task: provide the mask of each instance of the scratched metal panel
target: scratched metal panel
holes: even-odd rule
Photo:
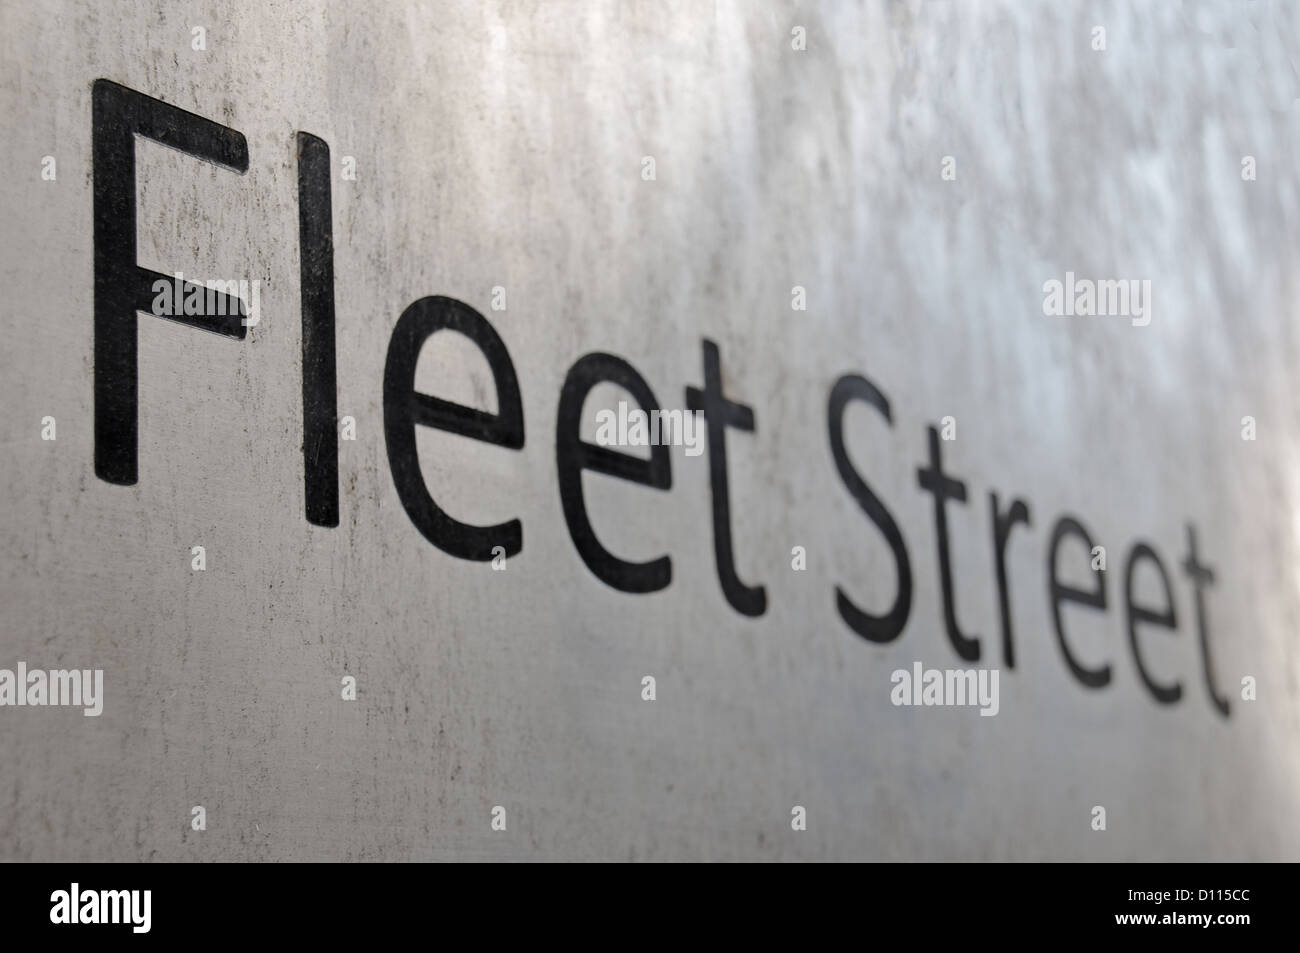
[[[687,859],[1300,859],[1297,549],[1300,545],[1297,294],[1297,11],[1284,3],[1142,4],[354,3],[172,4],[10,0],[0,6],[0,334],[0,668],[102,670],[102,714],[55,706],[0,706],[0,860]],[[138,481],[126,486],[96,476],[93,90],[102,78],[241,133],[248,153],[243,175],[139,136],[135,141],[136,263],[153,272],[260,281],[260,318],[239,341],[145,314],[138,317]],[[669,409],[705,384],[705,340],[718,346],[722,395],[752,410],[754,429],[724,432],[736,585],[764,588],[764,612],[746,616],[724,594],[714,556],[716,453],[670,448],[667,492],[591,472],[579,478],[597,539],[625,561],[672,560],[668,586],[637,595],[603,582],[575,548],[561,503],[556,420],[568,368],[590,351],[625,359]],[[415,436],[424,482],[440,507],[466,523],[522,522],[522,549],[498,570],[430,544],[398,499],[385,432],[384,375],[393,330],[408,305],[438,294],[479,311],[503,341],[518,379],[524,445],[516,450],[421,426]],[[355,440],[338,439],[338,527],[309,523],[304,489],[299,131],[330,148],[337,414],[355,419]],[[888,400],[890,421],[858,391],[843,414],[844,459],[895,521],[913,584],[906,626],[890,641],[870,642],[845,622],[835,594],[879,617],[899,590],[895,552],[841,477],[827,415],[833,387],[858,374]],[[496,414],[490,363],[469,340],[442,333],[418,355],[420,391]],[[998,710],[894,704],[892,675],[923,668],[999,670]],[[1144,315],[1048,315],[1046,284],[1070,276],[1146,287]],[[1137,657],[1127,630],[1126,566],[1144,541],[1166,569],[1176,629],[1140,620]],[[1061,584],[1104,588],[1105,610],[1063,601],[1064,648],[1054,622],[1049,565],[1053,527],[1069,515],[1108,553],[1103,577],[1077,537],[1061,545]],[[944,506],[952,593],[943,595],[934,497],[917,479],[948,416],[942,467],[967,495]],[[1027,504],[1004,549],[1014,666],[1004,648],[991,496]],[[1158,610],[1165,596],[1151,559],[1138,559],[1132,604]],[[1186,568],[1189,525],[1213,582],[1198,590]],[[945,601],[981,657],[963,659],[945,625]],[[606,384],[587,401],[586,438],[597,406],[627,395]],[[1182,694],[1160,702],[1141,674]],[[1070,670],[1075,665],[1110,679],[1094,688]]]

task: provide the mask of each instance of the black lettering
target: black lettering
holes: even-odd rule
[[[1097,669],[1086,669],[1074,658],[1066,641],[1061,618],[1061,602],[1067,601],[1103,610],[1106,608],[1105,582],[1105,569],[1096,570],[1098,581],[1095,592],[1088,592],[1060,583],[1057,574],[1057,556],[1060,544],[1067,535],[1074,535],[1081,538],[1090,553],[1094,548],[1094,544],[1086,529],[1076,520],[1067,516],[1059,519],[1054,527],[1049,547],[1048,565],[1049,573],[1049,590],[1056,636],[1070,671],[1085,686],[1095,688],[1106,686],[1111,681],[1111,666],[1107,663]]]
[[[949,477],[943,472],[939,430],[932,426],[928,429],[930,454],[930,468],[917,468],[918,486],[934,494],[935,501],[935,522],[945,625],[950,640],[961,659],[972,661],[980,659],[980,647],[977,636],[965,636],[960,630],[956,616],[945,502],[950,499],[965,503],[967,490],[963,482]]]
[[[139,135],[241,174],[248,170],[246,137],[235,130],[104,79],[94,82],[92,97],[94,296],[94,393],[95,471],[100,478],[113,484],[132,485],[138,481],[138,407],[137,312],[152,313],[154,281],[173,282],[173,277],[142,268],[136,263],[137,243],[135,136]],[[187,315],[177,306],[166,317],[181,324],[241,340],[247,335],[241,316],[246,313],[243,299],[203,288],[203,301],[214,303],[201,314]],[[183,281],[183,293],[187,298],[196,285]]]
[[[303,450],[306,518],[315,525],[333,527],[339,525],[337,402],[330,150],[326,141],[305,132],[297,133],[302,337]]]
[[[437,506],[425,485],[418,460],[415,425],[428,426],[518,451],[524,444],[523,412],[516,374],[503,341],[483,316],[463,302],[435,295],[417,300],[402,313],[390,339],[383,383],[384,427],[389,462],[394,483],[406,512],[423,536],[443,551],[466,560],[485,561],[493,558],[493,547],[502,546],[508,558],[522,550],[522,526],[519,518],[484,528],[456,521]],[[444,328],[462,333],[475,343],[487,359],[496,386],[498,414],[491,414],[417,392],[414,387],[418,355],[426,339]]]
[[[647,414],[660,408],[655,397],[642,376],[624,359],[605,353],[589,353],[577,361],[568,372],[562,388],[557,419],[556,456],[562,507],[572,540],[585,564],[601,581],[623,592],[646,593],[664,589],[671,580],[671,561],[667,554],[643,563],[628,562],[607,551],[596,538],[586,508],[582,485],[582,470],[589,470],[662,490],[671,488],[671,462],[666,444],[650,443],[650,459],[643,459],[583,441],[579,436],[583,404],[590,390],[601,381],[613,382],[630,393]]]
[[[1011,531],[1018,521],[1031,526],[1030,512],[1026,503],[1020,499],[1014,500],[1006,513],[1000,513],[998,495],[990,491],[989,498],[993,521],[993,528],[996,576],[998,587],[1002,627],[1003,655],[1005,664],[1010,670],[1015,667],[1014,645],[1011,618],[1008,580],[1005,561],[1005,552]]]
[[[1188,553],[1182,568],[1193,581],[1198,633],[1202,651],[1203,671],[1207,691],[1213,705],[1225,718],[1229,716],[1229,701],[1217,693],[1209,648],[1209,638],[1204,596],[1204,589],[1215,581],[1214,571],[1198,562],[1195,529],[1189,524],[1187,528],[1188,544]]]
[[[754,414],[750,407],[732,401],[723,396],[719,349],[715,343],[707,339],[703,341],[705,383],[703,390],[693,387],[685,388],[688,410],[704,412],[708,427],[708,440],[715,560],[722,590],[730,605],[745,616],[760,617],[766,610],[766,595],[764,586],[747,586],[740,580],[735,567],[731,533],[725,435],[728,427],[752,433],[755,428]]]
[[[893,426],[889,401],[868,379],[855,375],[843,375],[833,386],[829,399],[828,416],[831,450],[839,474],[855,500],[881,532],[889,544],[895,560],[898,584],[897,593],[890,611],[882,616],[867,613],[855,606],[838,585],[835,590],[838,611],[846,623],[859,635],[873,642],[886,643],[896,638],[904,629],[910,612],[912,596],[912,579],[909,559],[901,532],[888,510],[853,468],[844,443],[843,428],[845,410],[853,399],[860,400],[874,408]]]
[[[1172,704],[1180,699],[1182,692],[1181,685],[1176,682],[1167,686],[1159,685],[1147,671],[1139,650],[1137,635],[1137,623],[1144,622],[1173,630],[1177,626],[1175,610],[1167,574],[1154,549],[1146,543],[1138,542],[1131,549],[1127,560],[1125,590],[1129,641],[1141,680],[1157,701],[1163,704]],[[1158,610],[1134,604],[1134,587],[1135,569],[1140,559],[1148,559],[1156,569],[1162,584],[1166,608]]]

